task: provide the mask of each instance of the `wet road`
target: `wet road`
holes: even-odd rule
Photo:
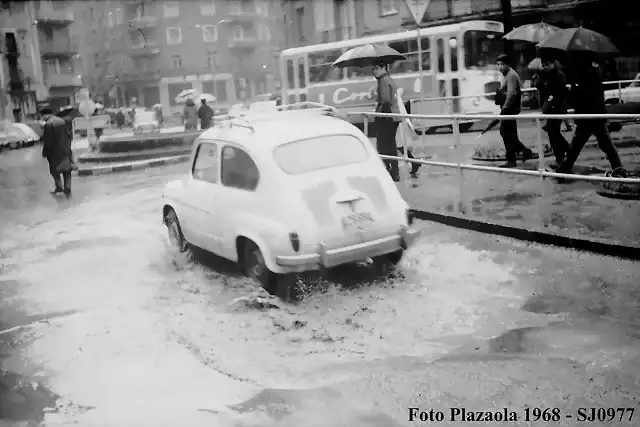
[[[188,258],[174,257],[168,249],[160,215],[159,193],[164,182],[184,172],[185,164],[130,173],[75,179],[72,199],[48,195],[51,184],[37,147],[0,154],[0,357],[0,425],[25,425],[140,426],[404,426],[432,424],[408,420],[410,407],[443,412],[444,420],[436,425],[460,425],[459,420],[450,422],[450,408],[464,408],[468,411],[513,411],[519,419],[507,425],[532,426],[555,425],[559,422],[525,421],[525,408],[557,408],[562,411],[561,425],[640,425],[640,315],[640,269],[636,263],[532,245],[423,223],[423,238],[407,253],[399,271],[380,275],[374,269],[358,266],[343,267],[324,279],[306,275],[303,280],[312,293],[296,307],[273,301],[275,309],[248,309],[235,299],[253,293],[253,285],[237,275],[233,266],[199,252]],[[578,422],[577,408],[635,408],[632,421]]]

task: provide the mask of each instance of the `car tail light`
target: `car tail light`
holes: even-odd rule
[[[407,223],[408,225],[412,225],[414,220],[414,216],[410,209],[406,210]]]
[[[292,247],[295,252],[298,252],[300,249],[300,240],[298,235],[296,232],[292,232],[288,234],[290,235],[289,236]]]

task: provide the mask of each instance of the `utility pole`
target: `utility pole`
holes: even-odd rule
[[[505,34],[513,29],[513,22],[512,11],[511,0],[500,0],[503,17],[504,30]],[[512,41],[506,40],[504,41],[505,53],[511,58],[513,51],[513,45]]]

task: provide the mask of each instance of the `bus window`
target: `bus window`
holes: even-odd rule
[[[288,89],[293,89],[295,88],[294,75],[293,60],[287,60],[286,62],[288,86]]]
[[[318,83],[343,80],[343,70],[340,68],[332,66],[333,62],[342,54],[342,50],[335,50],[330,51],[311,53],[308,55],[309,65],[309,79],[310,83]]]
[[[445,72],[445,47],[444,40],[445,39],[439,38],[437,42],[437,46],[438,66],[438,72],[443,73]]]
[[[503,51],[502,34],[499,32],[474,30],[465,32],[464,37],[464,48],[465,68],[470,69],[479,68],[483,69],[489,66],[494,66],[497,58]]]
[[[418,63],[418,58],[417,39],[412,39],[408,40],[404,40],[391,42],[387,45],[405,56],[408,59],[401,61],[397,61],[390,65],[389,69],[391,73],[396,74],[415,72],[417,72],[419,68]]]
[[[430,39],[427,37],[423,37],[421,40],[422,65],[423,71],[427,71],[431,70],[430,46]]]
[[[299,57],[298,62],[298,66],[299,86],[301,88],[305,88],[306,86],[306,81],[305,70],[304,59]]]
[[[449,40],[450,55],[451,67],[451,71],[454,72],[458,71],[458,42],[456,37],[451,37]]]

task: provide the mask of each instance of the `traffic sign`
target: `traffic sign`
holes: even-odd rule
[[[422,21],[425,13],[430,3],[430,0],[405,0],[406,3],[411,12],[413,17],[417,24],[420,24]]]

